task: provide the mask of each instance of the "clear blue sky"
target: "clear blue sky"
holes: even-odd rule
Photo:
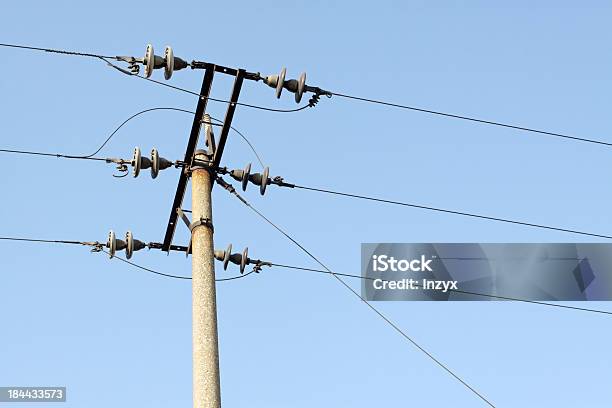
[[[291,78],[306,70],[309,84],[349,93],[612,141],[609,109],[612,101],[610,4],[605,2],[518,2],[502,6],[483,1],[462,2],[303,2],[130,2],[112,0],[86,5],[82,2],[12,2],[3,6],[0,39],[5,42],[124,55],[141,55],[149,41],[160,52],[169,43],[177,55],[273,74],[286,65]],[[610,234],[610,153],[607,148],[343,100],[323,99],[317,108],[296,114],[277,114],[238,108],[234,124],[250,138],[274,174],[299,183]],[[67,385],[69,407],[106,407],[110,406],[187,407],[191,404],[191,290],[189,282],[159,278],[83,248],[2,242],[0,246],[0,385]],[[485,404],[395,333],[329,276],[270,269],[259,275],[218,285],[218,296],[223,402],[225,407],[479,407]],[[609,407],[612,321],[606,316],[525,304],[501,302],[423,303],[391,302],[377,305],[420,343],[499,407]],[[89,153],[124,119],[141,109],[159,106],[195,108],[194,97],[124,76],[94,60],[1,49],[2,147],[78,154]],[[78,240],[105,240],[109,228],[148,241],[162,240],[179,172],[168,169],[154,182],[149,177],[113,179],[113,167],[100,163],[1,155],[2,202],[1,235]],[[338,272],[359,273],[361,242],[591,242],[588,238],[289,190],[270,189],[264,198],[251,188],[245,196]],[[249,247],[252,256],[301,266],[316,266],[292,245],[228,195],[215,189],[216,246]],[[125,125],[103,155],[129,158],[135,144],[146,151],[155,146],[167,159],[182,159],[191,120],[185,113],[151,113]],[[167,273],[190,274],[190,262],[183,255],[141,251],[133,260]],[[273,107],[295,107],[289,93],[278,102],[269,87],[250,82],[245,84],[240,100]],[[225,165],[241,168],[254,157],[234,133],[226,149]],[[177,71],[171,83],[198,91],[203,72]],[[227,98],[232,82],[216,78],[213,96]],[[210,113],[221,118],[226,106],[210,103]],[[180,229],[176,242],[187,241],[186,228]],[[587,306],[612,310],[606,302]]]

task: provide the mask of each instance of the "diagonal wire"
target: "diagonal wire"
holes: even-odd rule
[[[372,304],[366,300],[348,284],[294,238],[274,223],[249,203],[232,188],[227,190],[234,195],[246,206],[252,211],[289,240],[307,255],[322,267],[337,280],[349,291],[358,298],[375,313],[405,339],[422,352],[440,367],[453,377],[484,402],[491,407],[496,408],[488,399],[460,377],[452,370],[434,356],[405,332]]]
[[[607,235],[582,231],[578,230],[563,228],[515,220],[465,212],[447,209],[428,206],[418,204],[385,199],[355,194],[347,193],[312,187],[295,185],[295,188],[329,194],[378,202],[408,207],[463,216],[493,221],[525,226],[542,229],[564,232],[579,235],[608,239],[612,239],[612,235]]]
[[[469,121],[484,124],[512,129],[534,133],[561,138],[577,141],[601,145],[608,147],[612,147],[612,143],[594,139],[578,137],[570,135],[559,133],[541,130],[493,121],[481,119],[426,109],[378,100],[354,96],[340,93],[329,92],[334,96],[371,103],[392,107],[410,110],[435,115]]]

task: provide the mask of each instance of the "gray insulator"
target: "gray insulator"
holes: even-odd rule
[[[137,178],[141,170],[149,168],[152,166],[152,161],[147,158],[143,158],[139,147],[135,147],[133,157],[131,165],[133,166],[133,176]]]
[[[175,60],[172,48],[173,47],[167,46],[165,48],[164,60],[165,60],[164,72],[164,76],[166,80],[170,79],[174,71],[174,66]]]
[[[189,64],[184,60],[178,57],[174,57],[174,71],[177,71],[185,68],[189,66]]]
[[[158,176],[160,168],[159,167],[159,156],[158,152],[156,148],[153,148],[151,152],[151,177],[154,179]]]
[[[131,231],[127,231],[126,236],[125,245],[126,255],[127,259],[130,259],[135,251],[138,251],[146,247],[145,243],[139,240],[134,239]]]
[[[225,251],[223,258],[223,266],[224,270],[228,270],[227,269],[230,259],[232,247],[232,244],[230,243]]]
[[[266,188],[268,184],[269,180],[269,167],[266,166],[264,169],[261,181],[260,188],[260,194],[263,196],[265,194]]]
[[[248,247],[245,247],[241,256],[240,265],[240,273],[243,274],[245,270],[246,266],[248,262]]]
[[[158,175],[160,170],[166,169],[172,166],[174,164],[168,160],[164,158],[159,156],[157,149],[153,148],[151,152],[150,166],[151,168],[151,176],[154,180]]]
[[[298,81],[294,79],[289,80],[285,81],[284,86],[284,88],[293,93],[296,93],[298,88]]]
[[[286,72],[286,68],[284,67],[283,67],[279,75],[276,86],[276,93],[277,99],[281,99],[280,98],[285,81]]]
[[[126,248],[126,242],[123,241],[116,238],[115,234],[113,230],[111,230],[108,235],[107,245],[106,245],[109,250],[109,258],[113,258],[118,250],[122,250]]]
[[[306,84],[306,74],[304,71],[300,76],[298,80],[297,89],[295,94],[295,98],[296,104],[300,102],[304,93],[305,88]]]
[[[251,163],[248,163],[243,171],[243,173],[240,181],[241,181],[242,190],[245,191],[247,187],[249,179],[251,168]]]
[[[148,44],[146,48],[145,56],[144,56],[143,60],[145,67],[145,77],[148,78],[150,77],[153,71],[155,63],[154,62],[154,50],[152,45]]]

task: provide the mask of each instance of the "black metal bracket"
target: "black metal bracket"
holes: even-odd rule
[[[197,144],[204,114],[212,86],[213,77],[215,72],[214,66],[209,66],[206,69],[202,84],[200,95],[197,105],[191,130],[190,137],[188,142],[184,159],[184,163],[191,165]],[[176,209],[181,208],[185,192],[187,186],[188,176],[185,172],[181,172],[166,231],[162,247],[162,251],[169,252],[172,241],[175,231],[178,214]]]
[[[206,62],[202,61],[197,61],[193,60],[190,65],[192,69],[206,69],[213,68],[217,72],[233,76],[237,76],[240,70],[233,68],[227,67]],[[248,72],[243,69],[244,73],[244,79],[256,81],[262,80],[263,78],[259,72]]]
[[[177,208],[177,213],[181,218],[185,224],[189,229],[191,233],[189,243],[185,251],[187,257],[192,251],[192,239],[193,231],[196,227],[201,226],[205,226],[211,229],[214,234],[214,227],[211,219],[205,218],[200,218],[199,220],[191,222],[184,212],[181,208]]]
[[[239,69],[237,72],[232,91],[229,104],[228,105],[225,117],[213,159],[213,169],[218,169],[221,159],[231,126],[231,123],[233,119],[242,85],[245,75],[245,70]]]
[[[168,252],[171,248],[179,214],[185,221],[185,216],[181,209],[190,172],[195,163],[194,157],[208,99],[211,90],[213,77],[216,72],[236,76],[223,124],[211,164],[206,167],[213,172],[219,167],[220,162],[229,133],[243,82],[246,79],[257,81],[261,79],[260,73],[249,73],[242,69],[235,69],[202,62],[193,61],[191,65],[192,69],[206,69],[199,98],[183,163],[184,169],[180,176],[163,243],[162,250]],[[191,243],[185,252],[190,253]],[[212,228],[212,222],[209,226]]]

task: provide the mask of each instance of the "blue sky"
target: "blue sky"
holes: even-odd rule
[[[2,42],[123,55],[142,55],[148,42],[160,53],[168,43],[183,59],[199,59],[271,74],[286,66],[291,78],[306,70],[310,84],[337,91],[610,141],[611,72],[609,6],[606,2],[514,2],[509,6],[483,2],[343,2],[303,1],[288,3],[222,2],[107,2],[13,2],[3,7]],[[274,174],[296,183],[609,234],[610,164],[607,148],[333,98],[324,98],[314,110],[282,115],[239,107],[233,124],[249,137]],[[0,286],[0,385],[67,385],[69,407],[146,406],[191,406],[191,290],[189,282],[162,279],[82,248],[2,242],[0,248],[2,275]],[[329,276],[282,270],[267,270],[259,275],[217,285],[223,404],[227,407],[485,406],[475,396],[394,332]],[[388,316],[498,407],[609,407],[611,329],[607,316],[508,302],[390,302],[377,304]],[[160,106],[194,109],[194,97],[121,75],[96,60],[1,49],[2,147],[77,154],[92,152],[114,127],[138,110]],[[114,179],[111,165],[2,155],[2,235],[75,240],[105,240],[109,228],[123,235],[127,228],[144,241],[162,241],[178,175],[176,170],[166,170],[156,181],[147,177]],[[253,187],[245,196],[337,272],[359,273],[361,242],[597,242],[584,237],[288,190],[271,189],[263,198]],[[225,192],[214,189],[215,246],[249,247],[251,256],[287,264],[315,266],[307,257]],[[102,155],[129,158],[136,144],[146,151],[155,146],[169,160],[182,159],[191,121],[189,115],[173,112],[148,113],[124,126]],[[167,273],[190,274],[190,261],[180,254],[140,251],[134,261]],[[266,85],[247,82],[240,101],[278,108],[296,107],[288,92],[278,101]],[[223,159],[228,167],[241,167],[255,160],[245,144],[232,133]],[[203,72],[187,70],[177,72],[170,83],[198,91]],[[216,77],[213,96],[227,98],[232,81]],[[226,106],[210,103],[210,114],[222,118]],[[188,241],[185,227],[176,236],[177,244]],[[608,303],[592,303],[590,307],[612,310]],[[233,276],[235,269],[217,274]]]

